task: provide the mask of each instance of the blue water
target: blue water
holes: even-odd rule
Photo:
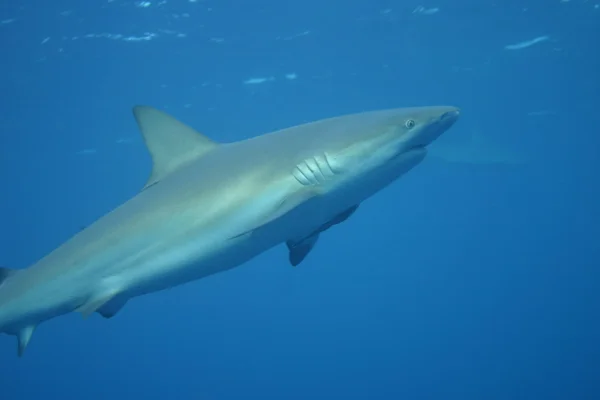
[[[475,144],[471,155],[452,160],[432,157],[362,206],[351,219],[327,232],[304,263],[290,268],[283,245],[236,269],[182,287],[135,299],[115,318],[107,321],[96,315],[85,321],[75,313],[42,324],[36,332],[24,358],[17,359],[15,337],[0,336],[0,399],[367,399],[600,399],[600,208],[600,51],[600,0],[441,0],[375,1],[175,0],[143,2],[120,0],[19,0],[0,4],[0,264],[16,268],[27,267],[86,225],[137,193],[149,175],[150,161],[130,111],[132,106],[144,103],[164,110],[218,141],[232,141],[321,118],[373,109],[448,103],[462,108],[461,120],[440,141],[463,148]]]

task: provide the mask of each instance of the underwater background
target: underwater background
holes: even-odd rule
[[[288,265],[286,247],[281,245],[238,268],[175,289],[137,298],[112,320],[70,314],[39,326],[23,359],[17,359],[15,337],[0,335],[0,399],[330,399],[600,399],[600,138],[600,0],[301,0],[173,0],[151,1],[99,0],[25,0],[1,2],[0,16],[0,266],[26,268],[81,229],[138,192],[150,173],[150,160],[131,113],[132,105],[143,104],[160,108],[218,141],[234,141],[325,117],[384,108],[448,104],[462,108],[461,120],[434,145],[426,161],[367,202],[347,222],[328,231],[307,259],[295,269]]]

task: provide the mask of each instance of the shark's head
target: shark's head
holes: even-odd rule
[[[370,112],[337,118],[336,127],[340,134],[332,142],[327,157],[333,171],[342,172],[342,175],[352,176],[363,175],[382,170],[398,176],[407,171],[423,160],[427,152],[426,147],[452,126],[457,120],[459,116],[459,109],[455,107],[445,106],[407,108]]]

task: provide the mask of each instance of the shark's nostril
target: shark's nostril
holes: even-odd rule
[[[459,112],[458,110],[454,110],[452,111],[448,111],[441,115],[438,121],[438,124],[440,124],[446,127],[450,127],[451,126],[458,120],[459,116]]]
[[[452,110],[454,111],[449,111],[443,114],[442,115],[440,119],[443,120],[456,120],[459,116],[460,113],[459,110]]]

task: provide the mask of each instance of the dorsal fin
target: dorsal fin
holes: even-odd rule
[[[137,106],[132,109],[146,145],[152,157],[153,165],[151,175],[144,188],[152,185],[190,161],[205,154],[219,145],[215,142],[167,114],[149,106]]]

